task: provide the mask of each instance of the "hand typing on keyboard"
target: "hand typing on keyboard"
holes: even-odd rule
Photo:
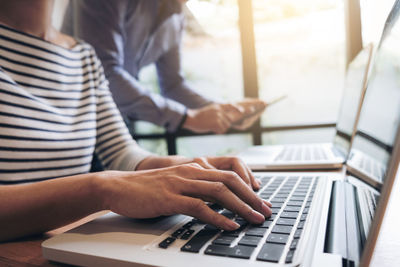
[[[183,214],[195,217],[206,223],[212,224],[221,229],[230,231],[240,228],[239,224],[216,212],[206,205],[205,201],[217,203],[233,212],[253,224],[259,224],[264,222],[265,218],[271,215],[270,203],[260,198],[247,184],[253,184],[246,169],[231,165],[222,160],[215,159],[208,162],[193,163],[158,169],[129,172],[109,171],[107,175],[99,176],[103,209],[108,209],[125,216],[136,218],[150,218],[164,215]],[[236,168],[237,172],[215,169],[215,167],[226,169]],[[248,178],[248,180],[243,179],[242,175]]]

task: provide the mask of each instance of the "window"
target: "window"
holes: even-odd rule
[[[240,35],[238,24],[238,11],[237,0],[210,1],[190,0],[184,10],[186,17],[186,27],[182,47],[182,62],[184,75],[193,88],[219,101],[235,101],[243,99],[243,81],[242,77]],[[237,135],[221,136],[181,137],[176,141],[178,154],[189,156],[214,155],[222,155],[234,153],[252,144],[250,134],[235,134]],[[139,76],[141,83],[155,92],[159,92],[158,83],[154,66],[148,66],[142,70]],[[135,126],[135,134],[157,134],[166,132],[161,128],[144,122],[137,122]],[[149,150],[155,152],[165,152],[166,146],[165,141],[158,139],[153,143],[149,140],[142,140],[138,142]]]
[[[252,145],[252,139],[251,134],[232,134],[224,136],[219,135],[213,136],[204,136],[192,137],[178,138],[177,143],[178,150],[178,154],[189,157],[203,156],[210,155],[220,156],[227,155],[232,155]]]
[[[211,1],[190,0],[187,4],[185,11],[186,15],[186,32],[183,43],[183,66],[186,78],[194,87],[209,96],[215,97],[225,101],[236,101],[243,98],[243,84],[241,64],[241,59],[240,34],[237,26],[238,20],[238,11],[237,0]]]
[[[269,107],[262,117],[261,124],[244,133],[233,133],[223,136],[210,135],[193,137],[190,133],[180,133],[176,136],[167,135],[164,129],[146,122],[135,122],[131,130],[138,138],[138,142],[147,149],[160,154],[175,153],[191,156],[231,154],[256,142],[268,144],[327,141],[331,140],[343,89],[346,57],[345,8],[348,0],[189,0],[185,6],[186,19],[186,31],[184,36],[182,54],[184,75],[194,88],[205,94],[224,101],[236,101],[254,93],[267,101],[286,94],[286,99],[276,105]],[[384,22],[395,0],[370,1],[360,0],[361,12],[363,43],[378,42]],[[148,66],[141,71],[139,79],[148,89],[159,92],[158,82],[154,66]],[[244,20],[239,16],[243,10],[243,6],[247,7],[246,16],[252,16],[253,20],[249,23],[255,37],[240,40],[244,33],[239,30]],[[59,29],[68,0],[55,1],[54,25]],[[249,44],[255,47],[256,54],[244,55],[243,56],[257,63],[257,67],[243,69],[242,48],[246,49]],[[250,76],[251,82],[250,87],[246,82]],[[253,74],[259,79],[252,79]]]

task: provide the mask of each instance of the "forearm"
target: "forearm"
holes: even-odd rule
[[[97,174],[85,174],[75,176],[22,185],[0,186],[0,241],[7,240],[29,235],[42,233],[70,223],[98,211],[103,209]]]
[[[180,103],[156,93],[153,93],[142,85],[121,66],[115,66],[106,70],[107,75],[114,100],[122,114],[132,119],[148,121],[160,126],[166,127],[169,132],[175,131],[179,125],[186,111],[186,107]]]

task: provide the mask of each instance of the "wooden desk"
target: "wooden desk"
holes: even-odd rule
[[[49,267],[60,266],[69,266],[69,265],[52,262],[50,262],[43,258],[42,253],[41,247],[41,243],[45,240],[55,235],[62,233],[78,226],[94,219],[107,213],[107,211],[103,211],[91,215],[84,218],[76,222],[66,226],[47,233],[43,235],[24,239],[12,242],[4,243],[0,243],[0,266],[22,266],[26,267],[41,266]]]
[[[66,231],[100,216],[107,212],[101,212],[89,216],[79,221],[65,227],[58,229],[37,237],[25,239],[18,241],[0,244],[0,266],[22,266],[26,267],[41,266],[49,267],[60,266],[68,266],[68,265],[51,262],[48,261],[42,257],[41,247],[41,243],[48,238],[52,236]],[[400,266],[400,258],[399,254],[400,248],[400,213],[398,209],[400,205],[400,183],[397,179],[397,182],[394,186],[390,201],[378,241],[372,261],[371,266],[387,267]]]

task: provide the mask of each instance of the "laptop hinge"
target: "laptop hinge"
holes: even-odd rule
[[[345,217],[345,195],[344,184],[339,181],[335,181],[332,187],[330,204],[328,216],[328,222],[326,232],[325,241],[325,245],[324,252],[340,255],[344,258],[347,258],[346,224]]]
[[[347,259],[342,258],[342,266],[345,267],[354,267],[357,265],[354,263],[355,262]]]
[[[360,236],[360,231],[356,199],[355,187],[350,183],[342,181],[334,181],[331,193],[331,199],[330,203],[328,221],[325,239],[325,245],[324,252],[341,255],[343,260],[343,266],[354,266],[354,262],[358,264],[362,247],[362,242]]]

